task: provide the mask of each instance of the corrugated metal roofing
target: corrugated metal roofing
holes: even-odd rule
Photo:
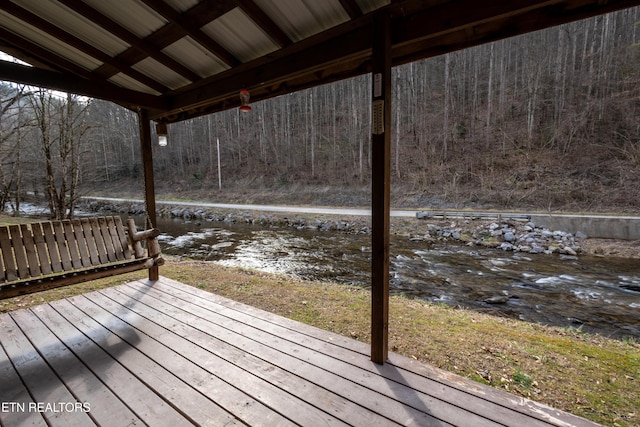
[[[236,1],[167,0],[165,6],[171,7],[185,22],[170,23],[159,7],[156,11],[152,6],[161,2],[142,0],[83,0],[82,5],[76,0],[5,0],[0,6],[10,12],[0,11],[0,26],[21,38],[27,46],[39,46],[73,64],[90,71],[106,67],[104,58],[98,58],[69,41],[69,37],[55,37],[11,14],[19,10],[18,17],[28,13],[56,28],[62,33],[78,38],[112,58],[109,65],[130,67],[159,84],[151,89],[149,81],[143,81],[124,69],[106,76],[110,81],[128,89],[156,93],[164,86],[169,90],[174,90],[198,80],[226,71],[230,66],[251,61],[278,50],[281,46],[255,19],[244,11],[250,1]],[[294,43],[349,20],[349,16],[338,0],[254,0],[255,5]],[[188,16],[189,11],[197,7],[206,2],[211,9],[225,10],[225,6],[216,3],[226,3],[228,11],[195,28],[185,28],[199,21],[199,16]],[[139,38],[141,46],[150,45],[182,65],[182,71],[155,57],[151,60],[149,52],[140,52],[140,46],[133,46],[121,31],[130,33]],[[193,32],[199,30],[227,53],[226,57],[193,36]],[[390,0],[358,0],[358,6],[368,11],[386,5]],[[171,43],[161,45],[167,37]],[[112,26],[118,26],[120,31],[114,31]],[[156,35],[158,40],[148,41]]]
[[[52,37],[47,33],[15,17],[0,10],[0,19],[2,22],[2,27],[15,34],[28,34],[29,41],[39,46],[45,50],[53,53],[87,70],[93,70],[100,66],[101,62],[85,54],[77,49],[62,41]]]
[[[190,68],[200,75],[202,79],[229,69],[229,67],[194,40],[188,36],[166,47],[162,51],[179,62],[184,63],[190,63]]]
[[[166,0],[166,4],[167,3],[175,9],[179,11],[180,12],[185,12],[195,6],[198,2],[198,0]]]
[[[126,87],[139,92],[156,96],[161,95],[161,93],[152,89],[136,80],[130,77],[123,73],[117,73],[109,78],[109,81],[114,84],[121,87]]]
[[[82,0],[87,4],[105,16],[116,22],[139,37],[144,38],[148,36],[168,22],[161,15],[145,4],[140,0]],[[18,3],[22,3],[23,0],[19,0]],[[52,3],[56,0],[48,0]]]
[[[356,0],[363,13],[368,13],[373,11],[379,8],[386,6],[390,4],[391,0]]]
[[[190,83],[190,81],[174,71],[158,62],[157,60],[148,57],[133,65],[132,68],[146,75],[168,87],[171,89],[177,89]]]
[[[133,108],[141,106],[151,111],[151,117],[173,122],[237,105],[239,88],[250,88],[253,101],[367,72],[370,68],[371,41],[376,11],[383,8],[392,21],[394,64],[402,63],[610,11],[640,5],[640,0],[547,0],[476,2],[469,0],[80,0],[0,0],[0,50],[32,65],[33,69],[0,60],[0,79],[43,86],[113,100]]]
[[[97,26],[91,21],[63,5],[55,2],[38,0],[21,0],[20,5],[32,13],[41,17],[45,17],[50,23],[71,34],[102,50],[109,55],[114,56],[124,51],[129,45],[102,28]]]
[[[242,62],[247,62],[277,50],[280,47],[274,43],[241,9],[237,8],[229,12],[202,28],[205,33],[209,35]]]
[[[349,16],[338,0],[325,0],[321,1],[309,0],[286,0],[275,2],[268,0],[255,0],[256,4],[295,42],[299,41],[327,29],[345,22],[349,20]]]

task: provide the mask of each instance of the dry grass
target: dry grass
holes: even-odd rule
[[[390,306],[390,346],[393,351],[505,390],[611,426],[640,426],[640,344],[632,341],[617,341],[560,328],[554,328],[411,300],[392,296]],[[293,319],[363,341],[369,342],[370,293],[364,289],[342,285],[304,281],[276,275],[224,267],[208,262],[169,259],[160,274],[190,285]],[[0,301],[0,312],[23,308],[108,286],[112,286],[145,276],[145,271]]]

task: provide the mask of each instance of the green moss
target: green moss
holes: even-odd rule
[[[533,379],[528,375],[524,373],[519,371],[515,371],[512,377],[514,383],[525,388],[530,388],[533,382]]]

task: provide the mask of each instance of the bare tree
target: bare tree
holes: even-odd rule
[[[82,159],[85,153],[83,145],[86,134],[90,127],[86,122],[86,111],[88,103],[80,101],[77,96],[69,94],[64,98],[60,98],[45,90],[40,90],[30,98],[40,139],[46,181],[45,190],[51,218],[56,219],[72,218],[74,214],[74,209],[79,197],[79,186],[81,181]]]
[[[0,211],[4,211],[7,203],[14,202],[14,212],[18,213],[20,209],[21,190],[21,182],[20,143],[22,139],[21,131],[28,125],[28,116],[24,111],[23,99],[28,95],[24,86],[15,86],[1,85],[0,90]]]

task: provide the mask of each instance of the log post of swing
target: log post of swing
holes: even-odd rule
[[[139,109],[138,116],[140,130],[141,152],[144,174],[145,196],[145,204],[147,215],[147,228],[157,228],[155,189],[153,166],[151,131],[151,123],[147,109]],[[158,266],[154,266],[149,269],[149,280],[155,281],[159,279],[159,271]]]

